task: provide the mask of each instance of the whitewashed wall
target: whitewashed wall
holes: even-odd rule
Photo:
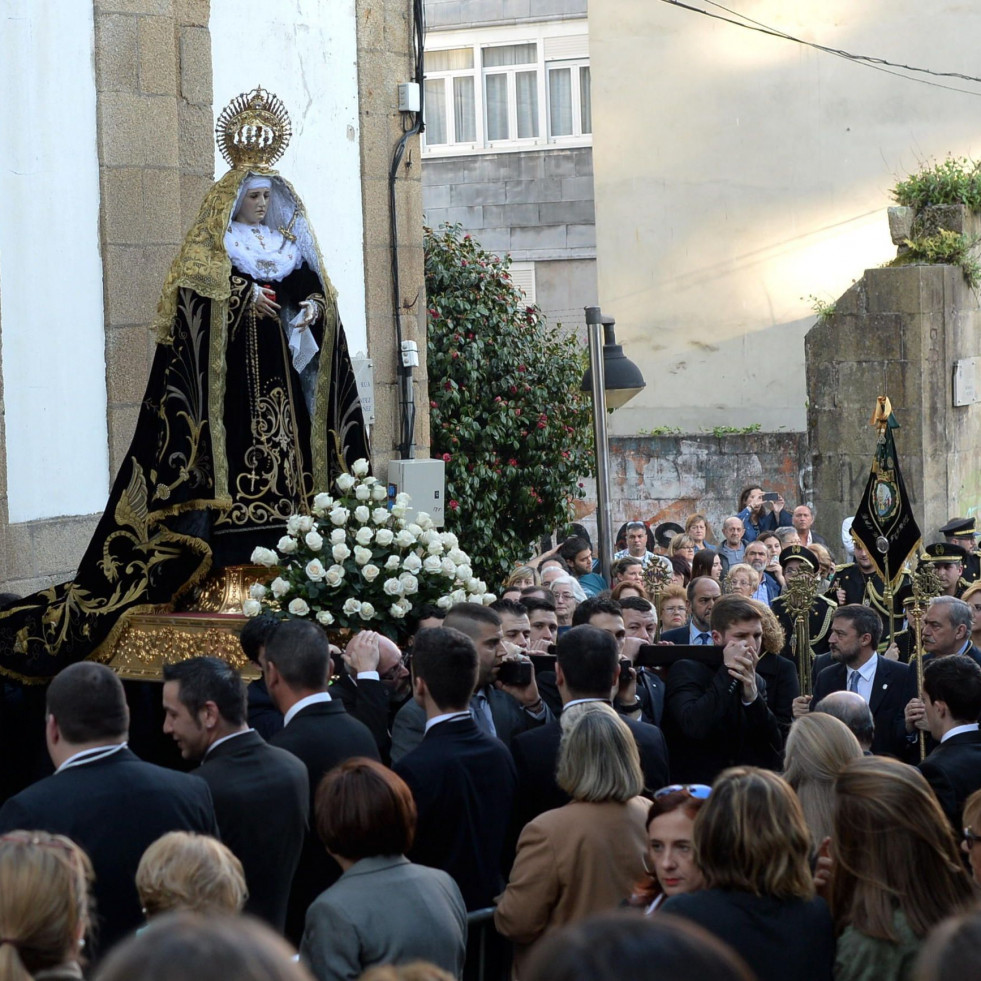
[[[317,236],[329,275],[339,294],[340,311],[352,352],[366,350],[365,289],[360,151],[359,142],[355,0],[276,0],[212,0],[210,26],[212,45],[215,117],[233,97],[260,85],[279,96],[290,113],[294,132],[291,146],[276,167],[294,185],[305,204]],[[216,174],[224,173],[228,166],[216,151]]]
[[[34,0],[0,0],[0,239],[0,306],[9,514],[11,523],[102,510],[108,493],[108,464],[102,264],[99,248],[99,177],[96,125],[93,7],[91,3],[40,4]]]

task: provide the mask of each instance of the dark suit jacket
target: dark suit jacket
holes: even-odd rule
[[[449,872],[459,886],[468,911],[489,907],[505,886],[502,866],[516,783],[515,765],[504,743],[483,733],[469,717],[434,725],[418,747],[395,764],[394,769],[410,786],[419,812],[415,843],[407,856],[413,861]]]
[[[362,723],[348,715],[340,700],[312,704],[300,711],[272,740],[272,744],[290,752],[306,765],[309,780],[311,825],[306,835],[299,865],[294,877],[289,899],[285,934],[296,947],[301,941],[306,911],[312,901],[340,876],[340,867],[326,852],[315,830],[314,803],[316,792],[322,778],[332,768],[350,757],[363,756],[379,761],[379,753],[371,732]]]
[[[310,795],[306,768],[293,754],[267,744],[257,732],[245,732],[222,743],[209,752],[197,773],[210,787],[222,840],[242,862],[249,893],[246,911],[264,919],[280,932],[284,930],[289,892],[306,834]]]
[[[382,681],[374,679],[362,679],[358,681],[345,673],[336,678],[329,688],[331,696],[340,698],[349,714],[363,723],[372,733],[382,759],[387,762],[390,758],[391,748],[391,738],[390,729],[394,716],[389,690]]]
[[[145,849],[160,836],[175,829],[219,836],[209,787],[199,778],[146,763],[125,748],[102,759],[72,767],[41,780],[7,801],[0,811],[0,834],[16,829],[41,830],[66,835],[83,848],[92,861],[96,877],[94,887],[99,948],[104,951],[142,923],[141,908],[135,885],[135,871]]]
[[[938,745],[919,765],[919,769],[930,784],[958,837],[963,827],[962,816],[964,802],[975,791],[981,788],[981,732],[972,731],[956,734]]]
[[[915,688],[915,673],[908,665],[876,655],[877,663],[869,704],[875,723],[875,732],[871,751],[876,755],[891,755],[903,759],[907,754],[904,712],[908,699],[909,674],[913,674],[913,683]],[[847,689],[847,667],[841,663],[833,662],[815,677],[812,702],[812,707],[829,693]]]
[[[795,663],[782,655],[770,653],[760,658],[757,667],[757,674],[764,679],[766,687],[766,699],[767,705],[776,718],[780,726],[783,739],[785,739],[793,720],[792,713],[792,702],[801,693]]]
[[[571,798],[555,783],[561,736],[561,723],[557,721],[518,735],[510,745],[519,781],[516,802],[516,820],[522,827],[543,812],[565,805]],[[667,745],[659,728],[649,723],[623,718],[637,744],[646,787],[651,792],[670,784]]]
[[[637,694],[641,701],[641,718],[645,722],[658,727],[662,725],[666,690],[665,681],[651,669],[641,668],[637,673]]]
[[[782,737],[777,719],[767,705],[765,681],[757,675],[758,697],[750,706],[742,706],[741,688],[730,691],[732,680],[723,664],[717,670],[694,660],[681,660],[672,665],[668,673],[664,731],[670,754],[673,779],[678,782],[711,784],[721,770],[733,765],[753,765],[777,770],[781,765]]]
[[[690,623],[683,626],[662,633],[660,639],[665,642],[681,645],[690,645]],[[710,644],[711,642],[711,629],[707,631],[710,635]]]
[[[497,736],[508,747],[515,735],[554,720],[554,716],[546,703],[544,719],[537,719],[530,715],[513,696],[504,691],[489,686],[486,691]],[[395,764],[422,743],[426,720],[425,710],[413,699],[409,699],[397,713],[392,732],[392,759]]]
[[[276,707],[270,697],[263,678],[258,678],[247,685],[247,698],[248,724],[253,728],[267,741],[271,740],[273,736],[283,728],[283,716]]]

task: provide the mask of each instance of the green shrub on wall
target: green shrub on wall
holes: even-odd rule
[[[492,590],[513,565],[525,559],[536,540],[569,520],[573,500],[583,495],[581,479],[592,472],[591,397],[579,389],[588,356],[576,339],[549,325],[537,307],[528,306],[521,291],[514,286],[507,270],[511,262],[486,252],[457,226],[443,226],[438,230],[424,229],[426,287],[428,306],[428,365],[431,420],[431,453],[446,462],[446,528],[456,532],[479,574]]]
[[[917,212],[930,205],[962,204],[975,212],[981,212],[981,163],[964,158],[948,157],[942,162],[927,166],[896,184],[891,193],[898,204],[911,207]]]

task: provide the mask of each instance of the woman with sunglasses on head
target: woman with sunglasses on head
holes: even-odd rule
[[[835,954],[833,923],[825,902],[817,897],[809,863],[810,839],[799,802],[787,783],[771,771],[750,767],[736,767],[724,771],[714,783],[712,791],[694,823],[695,859],[705,879],[705,889],[673,896],[664,903],[662,911],[688,918],[711,932],[741,955],[760,981],[831,981]]]
[[[694,859],[693,830],[695,818],[709,796],[711,788],[703,784],[685,785],[676,784],[662,788],[655,793],[647,818],[648,853],[645,877],[636,885],[628,905],[643,908],[648,915],[658,909],[665,900],[673,896],[703,888],[705,881]]]

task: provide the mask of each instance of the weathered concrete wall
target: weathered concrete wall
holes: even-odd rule
[[[587,0],[425,0],[425,13],[427,29],[452,29],[567,18],[573,16],[585,17],[587,12]]]
[[[687,515],[697,512],[706,514],[717,541],[721,539],[721,522],[735,511],[739,493],[748,483],[759,483],[766,489],[781,492],[789,508],[812,499],[805,433],[796,432],[724,435],[693,434],[647,437],[613,437],[610,441],[613,534],[626,520],[643,520],[653,525],[667,520],[682,523]],[[578,503],[581,519],[595,541],[595,481],[586,482],[586,498]],[[838,536],[834,524],[821,512],[815,520],[815,528],[833,544]]]
[[[975,514],[981,506],[981,468],[977,458],[981,438],[981,403],[954,408],[952,381],[954,360],[981,356],[981,307],[957,266],[913,265],[870,270],[838,300],[834,316],[814,326],[806,337],[809,427],[815,501],[836,523],[854,512],[868,478],[876,436],[869,422],[878,395],[889,395],[900,428],[895,434],[899,462],[925,543],[938,539],[937,529],[952,515]]]

